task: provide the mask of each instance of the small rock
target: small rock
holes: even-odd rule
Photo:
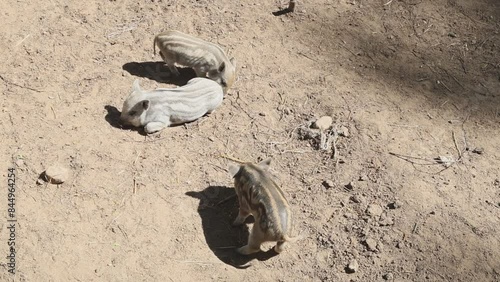
[[[213,137],[209,136],[208,139],[209,141],[213,142],[215,139]]]
[[[373,239],[369,238],[364,241],[366,242],[364,242],[367,247],[368,250],[373,252],[377,251],[377,242]]]
[[[18,167],[22,167],[24,164],[24,160],[20,159],[17,159],[15,162],[16,166]]]
[[[328,189],[334,187],[334,184],[332,180],[324,180],[322,184],[323,184],[324,187]]]
[[[474,151],[471,152],[478,154],[482,154],[484,153],[484,149],[480,147],[478,147],[472,150]]]
[[[365,175],[361,175],[358,180],[361,181],[367,181],[368,179],[369,178]]]
[[[359,268],[359,264],[356,259],[352,259],[349,263],[346,270],[347,270],[348,273],[353,273],[357,272]]]
[[[401,204],[399,202],[395,201],[395,202],[390,203],[386,206],[390,209],[396,209],[401,207]]]
[[[345,185],[345,188],[348,190],[352,191],[354,189],[353,182],[349,182],[349,183]]]
[[[495,179],[494,184],[496,186],[500,186],[500,179]]]
[[[69,170],[66,168],[62,166],[58,165],[54,165],[48,168],[47,168],[44,174],[45,178],[45,180],[53,184],[61,184],[68,180],[69,174]]]
[[[292,113],[292,110],[289,108],[284,108],[283,111],[286,115],[288,115]]]
[[[358,194],[354,195],[350,198],[354,203],[363,203],[365,202],[365,198],[361,195]]]
[[[40,178],[38,178],[36,182],[37,185],[42,185],[44,183],[42,179]]]
[[[382,215],[383,211],[382,207],[380,205],[374,204],[370,204],[367,209],[366,212],[368,214],[372,216],[373,217],[377,217],[381,215]]]
[[[394,221],[393,218],[388,216],[384,214],[382,214],[381,218],[380,216],[379,225],[381,226],[385,226],[394,225]]]
[[[382,276],[382,277],[384,280],[393,281],[394,279],[394,277],[392,273],[387,273]]]
[[[451,156],[439,156],[437,159],[438,162],[442,164],[446,167],[448,167],[452,165],[455,161],[455,159]]]
[[[327,129],[332,125],[333,121],[333,119],[329,116],[324,116],[320,118],[313,123],[313,128],[319,129],[323,131]]]
[[[265,116],[267,115],[263,112],[260,112],[259,115],[261,116]]]
[[[349,131],[349,129],[347,127],[344,126],[340,127],[340,128],[338,132],[339,135],[344,137],[348,137],[350,136]]]

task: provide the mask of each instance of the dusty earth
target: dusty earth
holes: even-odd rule
[[[228,0],[164,1],[2,1],[0,24],[1,157],[2,187],[1,271],[0,280],[43,281],[500,281],[500,2],[496,0],[359,0],[299,1],[295,13],[278,15],[272,14],[287,6],[286,1],[234,1]],[[219,44],[237,60],[238,80],[216,112],[195,122],[167,129],[149,137],[140,130],[123,129],[116,119],[135,78],[139,78],[144,88],[171,87],[185,83],[195,73],[185,68],[181,79],[173,79],[152,48],[154,34],[173,28]],[[249,258],[236,255],[233,249],[246,243],[249,225],[239,228],[229,226],[237,211],[231,180],[226,170],[230,161],[220,155],[251,161],[273,157],[272,171],[288,197],[295,215],[296,233],[305,236],[278,256],[269,251]],[[16,275],[8,274],[7,169],[16,166]],[[53,163],[70,168],[70,178],[64,184],[35,184],[39,175]],[[320,150],[318,133],[307,129],[310,122],[323,115],[333,116],[333,127],[326,134],[331,142],[327,150]]]

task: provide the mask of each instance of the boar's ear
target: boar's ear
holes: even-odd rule
[[[235,177],[235,175],[239,172],[240,168],[240,166],[239,165],[231,164],[228,166],[228,170],[231,176],[231,177]]]
[[[135,81],[134,79],[133,86],[133,91],[141,92],[140,83],[139,85],[139,81],[137,78]]]
[[[265,170],[267,170],[269,167],[272,159],[270,158],[268,158],[258,163],[258,166]]]
[[[233,66],[234,70],[236,67],[236,62],[234,58],[231,58],[230,61]]]
[[[219,72],[223,72],[225,68],[225,62],[222,62],[219,67],[218,70]]]
[[[143,110],[147,110],[148,109],[150,105],[150,101],[148,100],[144,100],[140,102],[143,109]]]

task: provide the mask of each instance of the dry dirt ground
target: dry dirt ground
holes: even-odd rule
[[[273,15],[288,4],[284,1],[183,0],[121,1],[3,1],[0,19],[1,163],[2,178],[1,209],[4,216],[0,233],[0,280],[39,281],[500,281],[500,3],[496,0],[299,0],[294,14]],[[221,45],[237,61],[238,79],[221,106],[212,114],[190,124],[165,129],[161,133],[145,137],[141,131],[120,128],[117,117],[136,77],[145,89],[185,83],[194,72],[184,68],[182,79],[174,81],[158,55],[152,59],[153,35],[169,29],[177,29]],[[277,257],[268,252],[247,258],[236,255],[233,249],[246,243],[248,227],[234,228],[229,225],[238,210],[227,168],[229,162],[222,154],[249,161],[273,157],[272,170],[289,199],[295,216],[296,232],[305,236]],[[16,275],[7,273],[7,167],[17,167],[16,214]],[[318,150],[318,137],[307,130],[308,123],[325,114],[334,117],[333,132],[341,132],[332,148]],[[63,185],[35,184],[40,172],[55,162],[70,168],[71,176]],[[358,263],[354,273],[346,266]]]

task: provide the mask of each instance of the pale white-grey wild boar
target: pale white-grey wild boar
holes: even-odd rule
[[[223,49],[217,45],[203,40],[199,38],[174,30],[170,30],[156,35],[154,39],[154,53],[156,53],[156,46],[158,46],[160,55],[174,75],[178,76],[179,72],[174,64],[182,66],[190,67],[194,69],[198,77],[207,77],[219,83],[223,88],[225,93],[233,84],[236,78],[236,64],[234,58],[229,59]]]
[[[243,163],[239,165],[229,165],[229,171],[234,180],[235,191],[240,205],[238,215],[233,224],[234,225],[241,225],[250,214],[254,216],[255,222],[250,232],[247,245],[237,249],[238,252],[245,255],[261,251],[260,247],[263,242],[270,241],[277,241],[274,250],[278,253],[283,252],[286,242],[291,241],[296,241],[298,237],[293,238],[289,236],[292,230],[292,212],[283,192],[272,178],[268,170],[271,159],[267,159],[257,164],[249,163]]]
[[[153,133],[171,125],[180,124],[196,120],[204,115],[213,111],[220,106],[223,100],[223,89],[219,84],[210,79],[197,77],[189,80],[187,84],[181,87],[173,88],[159,88],[155,90],[142,90],[139,84],[139,80],[135,80],[133,84],[133,91],[124,102],[120,118],[120,120],[123,124],[138,127],[144,126],[145,133]]]

